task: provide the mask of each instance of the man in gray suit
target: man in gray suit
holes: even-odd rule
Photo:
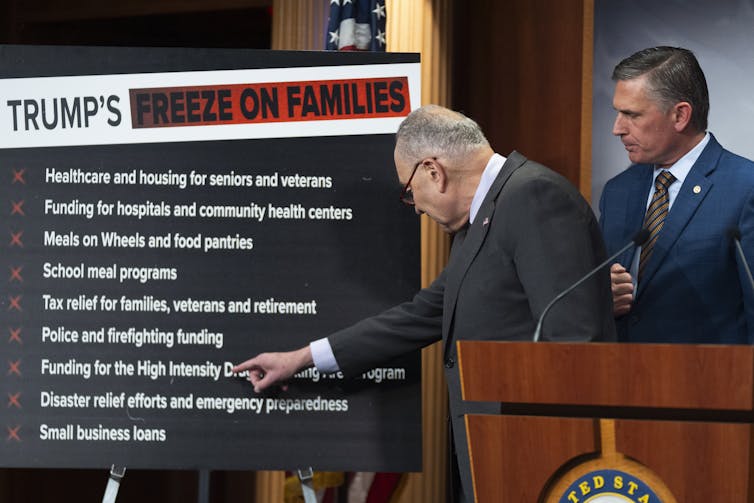
[[[395,357],[442,340],[456,461],[462,487],[451,490],[451,499],[474,501],[463,415],[469,411],[461,399],[455,342],[459,340],[531,340],[539,317],[549,302],[606,258],[599,228],[591,209],[572,184],[559,175],[513,151],[507,159],[493,151],[477,123],[461,114],[430,104],[410,113],[397,132],[394,159],[399,180],[405,185],[400,199],[414,207],[417,214],[426,213],[445,231],[455,235],[448,265],[433,283],[416,294],[414,299],[294,351],[283,353],[263,353],[234,367],[234,372],[247,371],[256,392],[285,381],[301,369],[313,365],[322,373],[341,371],[345,376],[356,376]],[[612,340],[614,335],[609,272],[606,268],[581,285],[550,310],[543,326],[542,339],[563,341]],[[499,407],[487,409],[476,407],[474,412],[499,412]]]

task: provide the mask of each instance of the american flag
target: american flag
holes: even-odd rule
[[[385,0],[330,0],[330,11],[327,31],[326,50],[386,51],[386,13]]]
[[[326,37],[326,49],[345,51],[377,51],[384,52],[386,48],[386,13],[385,0],[330,0],[330,11]],[[348,474],[347,503],[387,503],[400,482],[402,474],[396,473],[352,472]],[[322,503],[330,503],[336,501],[336,489],[328,488],[321,499]]]

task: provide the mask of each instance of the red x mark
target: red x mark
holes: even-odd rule
[[[21,392],[17,392],[19,393],[12,394],[8,393],[8,403],[7,408],[13,407],[17,407],[19,409],[21,409],[22,408],[19,400],[20,398]]]
[[[18,170],[14,169],[13,172],[13,178],[12,183],[20,183],[25,184],[24,176],[25,170],[25,168],[23,168]]]
[[[9,267],[11,274],[9,280],[9,282],[17,281],[21,284],[23,282],[23,278],[21,274],[22,269],[23,271],[23,266],[16,267],[10,266]]]
[[[16,246],[23,247],[23,243],[21,240],[22,234],[23,236],[23,231],[18,231],[20,232],[16,233],[11,232],[11,239],[10,246]]]
[[[15,341],[19,343],[19,344],[23,344],[20,336],[21,332],[21,328],[19,327],[15,329],[9,327],[10,336],[8,341],[9,343]]]
[[[9,441],[14,440],[18,442],[21,442],[21,440],[18,434],[18,433],[21,428],[21,426],[16,426],[15,428],[7,427],[8,433],[7,439],[5,440]]]
[[[8,375],[14,374],[20,377],[21,377],[20,367],[21,361],[22,360],[17,360],[13,362],[8,361],[9,365]]]
[[[22,311],[21,305],[20,303],[22,296],[20,295],[14,296],[10,296],[9,294],[9,301],[10,301],[8,309],[9,311],[14,309],[20,312]]]
[[[17,214],[21,216],[25,216],[25,214],[23,210],[24,200],[22,200],[17,202],[15,201],[11,201],[12,206],[11,215],[15,215]]]

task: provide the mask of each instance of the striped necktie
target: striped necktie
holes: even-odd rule
[[[655,180],[655,191],[646,213],[643,228],[648,229],[650,233],[649,238],[641,250],[638,275],[639,279],[641,278],[645,267],[651,255],[659,234],[662,228],[669,209],[669,203],[668,188],[676,179],[669,171],[664,170],[660,172]]]

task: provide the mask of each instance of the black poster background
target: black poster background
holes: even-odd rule
[[[347,412],[283,411],[266,412],[155,408],[41,407],[41,393],[93,395],[186,397],[256,397],[248,382],[238,377],[194,377],[102,376],[42,375],[41,360],[121,363],[237,363],[261,351],[287,351],[409,298],[419,286],[418,219],[397,200],[399,188],[392,161],[393,135],[357,135],[351,136],[11,149],[0,150],[1,313],[0,362],[3,366],[0,465],[7,467],[103,467],[114,463],[132,468],[285,469],[307,466],[325,470],[413,471],[421,468],[420,362],[418,352],[383,367],[405,369],[405,378],[387,381],[296,378],[288,389],[261,396],[266,407],[270,399],[324,399],[347,405]],[[267,51],[36,47],[0,47],[0,78],[16,77],[410,62],[418,61],[417,55],[272,52]],[[255,220],[226,218],[149,217],[45,215],[45,198],[60,202],[153,203],[213,205],[300,205],[306,208],[351,208],[352,220]],[[125,186],[45,183],[45,171],[50,168],[129,172],[133,170],[177,173],[330,176],[334,185],[329,189],[269,187],[164,187],[138,184]],[[232,301],[316,301],[317,315],[122,312],[53,310],[44,307],[43,295],[61,298],[103,296],[117,298],[194,299]],[[253,238],[253,250],[213,250],[43,246],[44,231],[98,235],[112,231],[122,235],[238,236]],[[42,342],[42,326],[54,330],[144,329],[223,332],[223,347]],[[43,278],[44,264],[176,268],[176,280],[133,281]],[[42,425],[52,428],[124,429],[130,440],[41,440]],[[143,431],[164,430],[165,441],[134,440],[134,426]],[[22,168],[24,183],[12,180]],[[23,215],[12,208],[23,200]],[[23,246],[12,242],[20,230]]]

